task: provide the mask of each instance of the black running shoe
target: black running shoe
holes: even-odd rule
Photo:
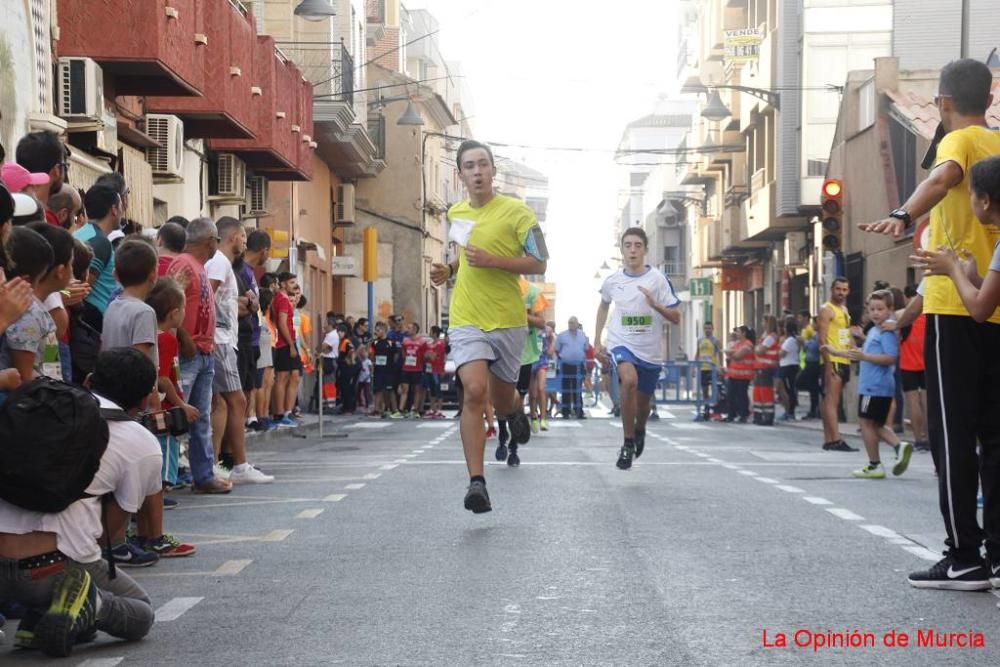
[[[965,563],[959,563],[950,554],[927,570],[914,572],[907,577],[909,582],[913,587],[922,588],[965,591],[974,591],[991,589],[990,572],[982,560]]]
[[[86,637],[92,634],[96,626],[96,604],[97,588],[87,571],[73,568],[66,570],[53,591],[50,606],[34,627],[34,634],[39,647],[50,657],[64,657],[69,655],[78,637]]]
[[[634,458],[637,459],[641,456],[644,450],[645,440],[645,431],[636,430],[634,436],[635,447],[635,451]]]
[[[617,467],[622,470],[626,470],[631,468],[635,451],[635,445],[632,443],[624,443],[621,449],[619,457],[616,464]]]
[[[496,460],[501,462],[506,460],[508,456],[508,448],[505,444],[501,442],[497,447],[495,452],[495,456]]]
[[[491,503],[487,492],[485,483],[477,480],[470,483],[464,502],[465,508],[476,514],[488,512],[492,510]]]
[[[857,452],[859,449],[852,447],[843,440],[840,440],[836,442],[826,443],[830,446],[824,445],[824,449],[827,449],[829,451],[852,452]]]
[[[524,413],[523,408],[519,408],[507,418],[510,435],[510,445],[517,445],[529,443],[531,436],[531,431],[530,422],[526,414]]]
[[[511,445],[509,455],[507,459],[507,465],[511,467],[518,467],[520,464],[520,459],[517,452],[517,445]]]

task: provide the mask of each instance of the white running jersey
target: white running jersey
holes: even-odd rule
[[[647,288],[659,305],[669,308],[677,307],[680,302],[670,281],[658,270],[648,266],[642,275],[630,275],[620,270],[607,278],[600,290],[602,301],[607,304],[613,303],[614,307],[609,316],[605,344],[608,351],[623,345],[642,361],[653,364],[663,363],[662,344],[665,319],[650,306],[639,287]]]

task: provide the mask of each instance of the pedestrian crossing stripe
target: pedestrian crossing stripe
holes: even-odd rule
[[[353,429],[382,429],[390,426],[391,424],[387,422],[356,422],[358,423],[348,424],[344,428]]]

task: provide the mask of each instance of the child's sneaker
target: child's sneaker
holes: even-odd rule
[[[863,468],[852,472],[853,477],[857,478],[874,479],[881,479],[885,478],[885,473],[884,469],[880,463],[870,463]]]

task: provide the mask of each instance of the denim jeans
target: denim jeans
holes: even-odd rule
[[[63,382],[71,383],[73,378],[72,371],[71,353],[69,343],[59,342],[58,347]]]
[[[584,367],[584,363],[570,363],[560,362],[560,372],[562,376],[561,411],[565,416],[571,412],[579,416],[583,412],[582,399],[582,382]]]
[[[194,482],[198,485],[209,483],[214,477],[213,467],[214,461],[214,454],[211,429],[211,400],[215,369],[213,355],[198,353],[193,359],[181,359],[180,367],[181,385],[186,401],[201,412],[199,419],[190,425],[189,442],[189,461]]]
[[[120,569],[116,570],[116,579],[110,579],[108,564],[104,559],[89,563],[66,562],[66,567],[88,570],[97,587],[101,602],[101,609],[97,621],[97,628],[115,637],[132,641],[140,640],[147,635],[154,622],[154,611],[148,595],[128,574]],[[49,607],[57,579],[55,574],[39,579],[32,579],[31,571],[18,569],[17,561],[0,557],[0,598],[22,604],[30,609],[43,611]]]

